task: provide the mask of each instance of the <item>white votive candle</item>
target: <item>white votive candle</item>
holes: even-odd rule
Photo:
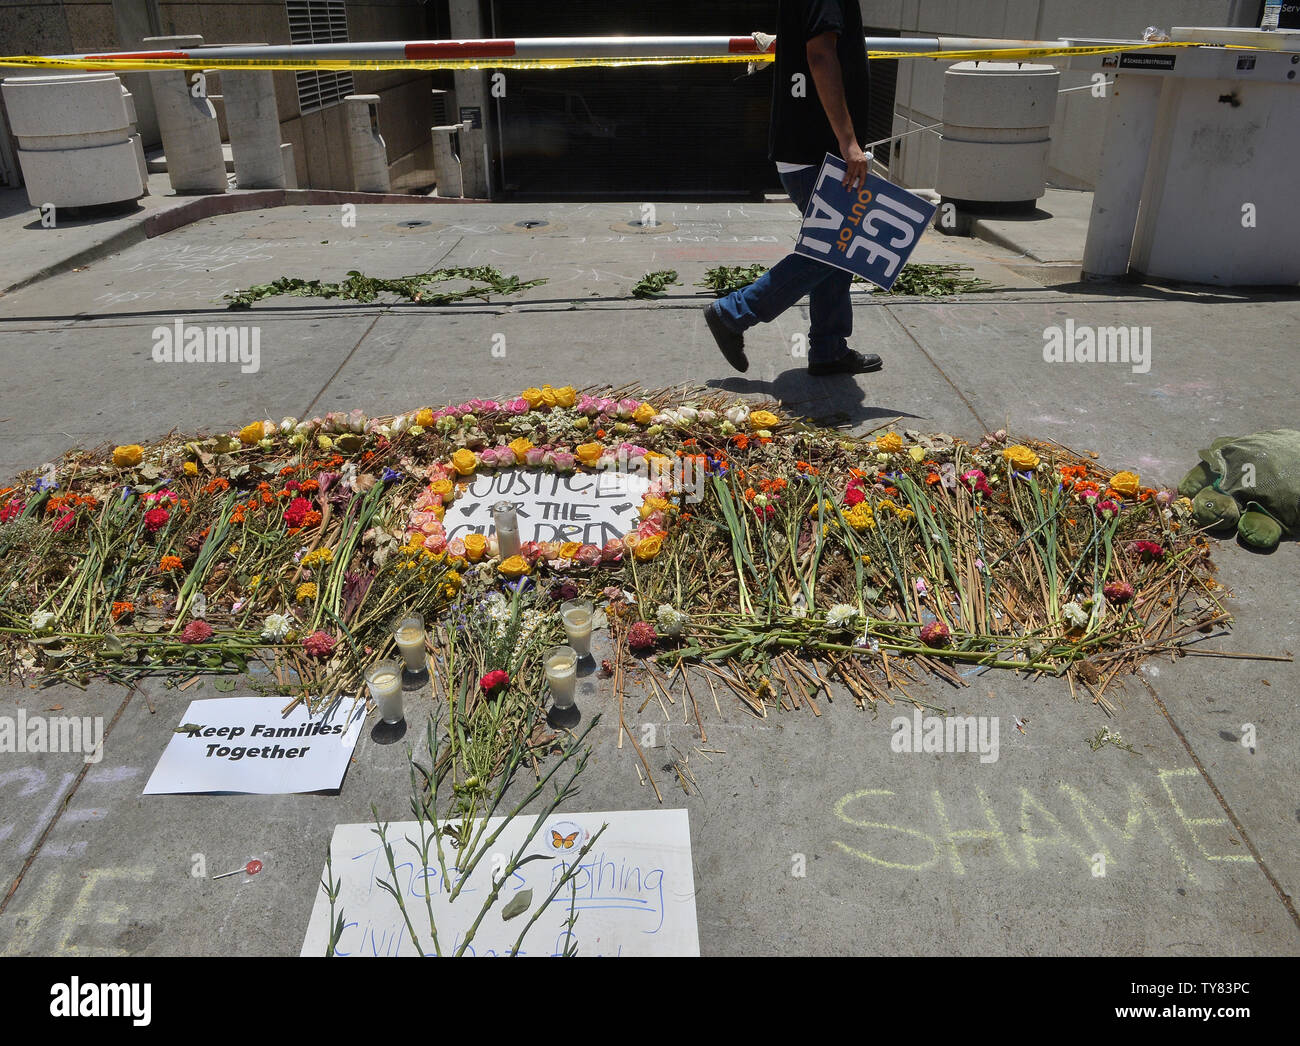
[[[569,646],[553,647],[546,655],[544,661],[546,679],[556,708],[569,708],[575,703],[576,683],[576,667],[578,656],[575,650]]]
[[[519,554],[521,546],[517,513],[513,503],[503,501],[492,505],[492,515],[499,548],[499,555],[503,560]]]
[[[384,660],[375,665],[366,673],[366,681],[371,696],[379,709],[380,715],[385,723],[393,724],[403,720],[403,700],[401,664],[394,660]]]
[[[399,620],[394,631],[394,639],[408,670],[414,673],[424,672],[426,668],[425,632],[424,621],[419,614]]]
[[[590,647],[592,630],[593,606],[589,601],[571,601],[563,603],[560,609],[562,623],[570,645],[581,658],[590,657]]]

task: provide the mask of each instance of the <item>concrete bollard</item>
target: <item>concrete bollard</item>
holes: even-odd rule
[[[224,194],[228,187],[217,114],[211,102],[206,96],[196,96],[192,89],[190,75],[180,69],[149,73],[167,166],[168,177],[175,192],[179,194]],[[141,47],[152,50],[188,50],[203,45],[203,36],[145,37]]]
[[[3,81],[3,94],[30,202],[33,206],[80,207],[134,201],[143,194],[144,185],[121,81],[110,72],[8,78]]]
[[[272,71],[264,70],[231,71],[222,73],[222,89],[237,186],[241,189],[268,188],[286,188],[280,145],[280,129]]]
[[[143,185],[142,196],[149,195],[147,162],[144,153],[141,136],[138,130],[138,117],[132,94],[123,83],[122,88],[123,100],[127,115],[131,140],[135,154]]]
[[[281,162],[284,180],[284,189],[298,189],[298,184],[295,160],[294,148],[292,143],[283,143],[280,147]]]
[[[943,124],[936,189],[943,198],[961,204],[1001,204],[1031,210],[1046,188],[1051,125],[1054,119],[1060,74],[1053,66],[984,61],[956,63],[944,73]]]
[[[358,192],[387,193],[392,192],[384,139],[379,133],[378,114],[379,95],[348,95],[344,100],[346,107],[346,124],[353,171],[353,189]]]
[[[451,135],[461,130],[462,124],[431,127],[434,170],[437,187],[437,195],[441,198],[464,198],[461,164],[452,147]]]

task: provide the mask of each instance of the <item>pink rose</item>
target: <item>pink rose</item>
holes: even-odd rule
[[[618,539],[610,539],[603,547],[601,551],[601,561],[608,564],[618,563],[622,559],[624,552],[623,543]]]
[[[437,554],[445,551],[446,547],[446,542],[445,533],[431,533],[426,538],[424,542],[424,547],[432,553]]]
[[[527,413],[530,408],[528,401],[522,398],[519,398],[506,402],[503,406],[506,412],[517,415]]]
[[[601,560],[602,556],[601,549],[593,544],[583,544],[578,551],[576,558],[579,564],[588,568],[596,566]]]
[[[534,564],[542,558],[544,554],[544,550],[541,544],[535,541],[530,541],[522,544],[519,553],[529,564]]]
[[[626,398],[617,402],[615,409],[618,417],[623,420],[630,419],[641,404],[638,400],[630,398]]]
[[[464,557],[466,553],[466,548],[463,538],[457,537],[448,541],[446,547],[449,555],[459,557]]]
[[[572,472],[576,466],[576,456],[568,450],[561,449],[552,452],[549,456],[551,465],[561,472]]]
[[[527,450],[525,454],[525,464],[530,467],[538,467],[542,465],[548,452],[547,448],[534,447]]]
[[[620,446],[620,451],[627,454],[630,458],[642,457],[647,454],[647,449],[633,444],[624,442]]]
[[[638,527],[638,535],[643,538],[667,533],[663,511],[655,511],[645,518]]]
[[[426,511],[418,511],[413,513],[410,519],[409,526],[415,529],[422,529],[428,522],[437,522],[437,518],[434,513]]]
[[[601,413],[600,400],[587,394],[583,394],[576,403],[575,408],[578,412],[590,417]]]

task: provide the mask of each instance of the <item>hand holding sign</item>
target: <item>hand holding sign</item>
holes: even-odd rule
[[[794,252],[861,276],[885,290],[891,289],[936,211],[935,204],[871,174],[862,188],[855,190],[844,187],[847,171],[844,161],[827,153],[806,211]]]

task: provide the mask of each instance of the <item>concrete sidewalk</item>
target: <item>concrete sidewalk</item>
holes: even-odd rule
[[[855,379],[811,379],[791,347],[808,322],[805,307],[749,334],[750,372],[731,372],[708,337],[699,312],[710,296],[694,285],[713,264],[773,263],[789,249],[796,223],[789,204],[657,205],[658,229],[634,232],[635,205],[442,205],[433,213],[396,205],[359,207],[355,228],[344,226],[339,206],[291,206],[207,218],[0,297],[0,357],[9,378],[0,408],[0,477],[34,467],[75,445],[143,440],[173,429],[226,429],[259,418],[358,407],[374,414],[551,384],[697,383],[746,395],[774,396],[795,411],[861,431],[887,421],[972,438],[998,427],[1096,452],[1108,466],[1139,470],[1145,482],[1175,484],[1214,435],[1297,424],[1293,361],[1300,306],[1296,296],[1078,283],[1065,264],[976,240],[927,236],[915,260],[967,263],[996,289],[955,300],[883,298],[857,290],[855,347],[883,355],[885,370]],[[1300,954],[1300,928],[1292,897],[1300,883],[1300,815],[1295,798],[1300,679],[1293,662],[1198,658],[1152,663],[1126,686],[1115,720],[1071,699],[1063,684],[973,672],[958,689],[934,683],[922,700],[964,713],[1002,717],[1001,759],[892,753],[889,709],[859,713],[844,694],[818,718],[806,711],[755,719],[726,697],[700,703],[709,742],[651,702],[661,747],[651,761],[668,804],[690,809],[702,947],[707,954]],[[364,737],[340,795],[147,797],[139,791],[191,698],[218,696],[206,682],[179,694],[157,685],[144,693],[0,688],[6,714],[52,708],[113,720],[102,763],[86,769],[77,756],[5,756],[0,766],[0,883],[18,885],[0,910],[0,954],[294,954],[300,946],[333,824],[407,813],[405,754]],[[285,274],[335,280],[351,269],[392,277],[449,265],[489,265],[545,284],[508,299],[436,307],[366,306],[283,297],[231,314],[220,295]],[[1225,541],[1215,552],[1222,582],[1235,592],[1236,630],[1205,647],[1283,656],[1300,651],[1296,542],[1260,557]],[[579,701],[584,714],[604,713],[578,803],[587,810],[654,807],[629,749],[618,750],[609,684],[590,678]],[[153,363],[151,329],[183,322],[260,326],[260,370]],[[1067,324],[1150,328],[1150,365],[1045,363],[1045,331]],[[192,880],[193,854],[226,869],[268,852],[267,871],[249,882]],[[629,289],[646,271],[675,268],[683,284],[662,300],[635,301]],[[688,795],[662,767],[685,756],[700,785]],[[1135,752],[1084,743],[1105,724]],[[1243,723],[1256,727],[1254,751],[1239,744]],[[795,854],[806,857],[807,877],[792,875]]]

